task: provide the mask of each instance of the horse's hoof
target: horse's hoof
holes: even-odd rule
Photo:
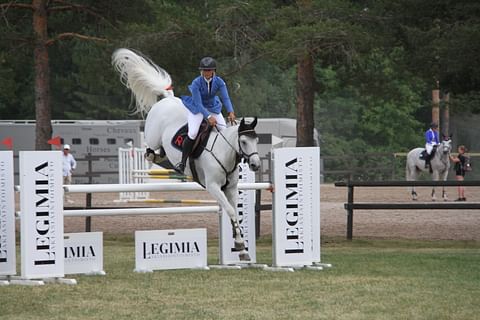
[[[146,152],[144,156],[147,161],[149,162],[153,162],[155,158],[155,154],[154,153],[150,153]]]
[[[250,261],[251,259],[248,253],[247,252],[243,252],[239,254],[240,261]]]
[[[239,242],[235,241],[234,244],[236,250],[239,251],[245,250],[245,246],[244,242]]]

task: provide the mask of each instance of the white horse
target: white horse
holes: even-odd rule
[[[132,92],[136,101],[136,112],[147,113],[145,125],[145,143],[149,149],[157,151],[154,156],[147,153],[147,159],[158,162],[166,156],[172,165],[181,161],[181,152],[172,145],[172,139],[180,127],[187,123],[187,110],[180,99],[174,96],[171,86],[171,77],[166,71],[156,65],[149,59],[128,49],[117,49],[112,56],[112,63],[121,76],[121,80]],[[218,202],[220,206],[229,216],[232,224],[235,241],[235,246],[239,253],[240,260],[250,260],[239,226],[236,210],[238,198],[238,164],[242,157],[247,161],[251,170],[256,171],[260,168],[260,160],[257,150],[257,138],[254,128],[257,122],[257,118],[248,125],[243,118],[239,125],[230,126],[220,131],[213,128],[204,150],[199,157],[194,160],[198,181]],[[192,176],[192,169],[188,162],[184,173]]]
[[[439,144],[433,157],[430,162],[432,179],[434,181],[440,180],[447,181],[448,171],[450,167],[450,153],[452,149],[452,143],[449,137],[447,138]],[[426,172],[430,171],[430,168],[425,168],[425,159],[422,158],[422,152],[426,149],[422,148],[416,148],[407,153],[406,166],[406,181],[416,181],[418,174],[422,172]],[[414,187],[412,187],[411,192],[412,196],[412,200],[417,200],[417,194]],[[445,187],[442,187],[442,196],[445,201],[448,201]],[[434,202],[436,200],[435,189],[433,186],[431,195]]]

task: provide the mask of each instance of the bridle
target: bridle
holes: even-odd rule
[[[253,152],[249,154],[246,153],[242,148],[240,142],[240,137],[243,135],[248,136],[252,138],[257,138],[257,135],[254,129],[245,129],[247,130],[239,131],[238,132],[238,138],[237,140],[239,148],[240,153],[236,153],[241,155],[241,158],[245,159],[249,164],[249,162],[251,157],[255,155],[258,155],[258,152]]]
[[[440,151],[438,147],[437,149],[437,153],[439,153],[439,160],[443,163],[445,167],[448,165],[449,159],[448,155],[450,154],[451,150],[451,145],[449,146],[444,143],[444,142],[448,140],[444,140],[441,144],[440,142],[441,148],[441,150]],[[441,151],[441,155],[440,153]]]
[[[248,163],[251,157],[258,154],[258,152],[246,153],[241,146],[240,141],[240,137],[245,135],[256,139],[257,135],[254,129],[246,129],[238,132],[238,137],[237,141],[238,145],[238,152],[234,147],[217,127],[215,127],[217,134],[210,148],[211,149],[203,149],[209,152],[225,172],[226,176],[228,176],[235,171],[237,167],[239,162],[243,159]],[[236,154],[235,164],[231,170],[227,170],[221,162],[215,155],[213,151],[214,146],[217,140],[218,136],[221,136],[224,140]]]

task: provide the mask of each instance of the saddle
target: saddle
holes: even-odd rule
[[[420,154],[419,159],[424,160],[426,160],[428,156],[427,151],[426,153],[426,149],[424,149]],[[434,146],[430,155],[430,158],[431,160],[434,156],[437,150],[437,146]]]
[[[208,125],[207,121],[203,120],[200,126],[199,132],[196,138],[189,158],[194,159],[198,158],[204,150],[208,140],[209,135],[212,129],[212,127]],[[172,146],[181,152],[184,139],[186,139],[188,131],[188,124],[185,124],[176,132],[171,141]]]

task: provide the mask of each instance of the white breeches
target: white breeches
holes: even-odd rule
[[[189,111],[188,112],[188,119],[187,117],[188,125],[188,137],[193,140],[197,137],[201,123],[204,118],[202,113],[200,113],[194,114]],[[222,130],[226,127],[226,123],[224,118],[222,114],[214,114],[212,113],[211,115],[216,118],[217,124],[217,129]]]

